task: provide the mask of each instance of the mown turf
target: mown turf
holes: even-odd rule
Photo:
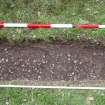
[[[44,90],[38,89],[24,89],[8,88],[0,88],[0,105],[104,105],[105,103],[105,91],[100,91],[96,90],[92,91],[80,90],[65,90],[55,89],[57,90],[49,89],[42,89]]]
[[[0,0],[0,20],[4,20],[6,22],[25,22],[44,23],[75,23],[73,24],[80,23],[95,23],[104,24],[105,22],[105,13],[104,15],[105,7],[105,1],[103,0],[59,0],[30,0],[32,1],[26,0]],[[105,38],[105,30],[103,29],[98,30],[96,29],[37,29],[33,30],[21,29],[3,29],[1,30],[0,31],[0,38],[2,39],[6,39],[10,42],[14,42],[13,41],[17,42],[21,42],[24,40],[29,40],[27,39],[36,40],[38,39],[48,41],[59,39],[64,40],[76,39],[80,39],[81,37],[85,38],[84,37],[91,39],[99,39],[104,40]]]

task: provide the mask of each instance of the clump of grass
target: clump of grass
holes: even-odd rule
[[[105,91],[101,91],[97,90],[93,91],[81,90],[82,91],[78,90],[65,90],[55,89],[57,90],[49,89],[24,89],[8,88],[1,88],[0,91],[0,105],[8,105],[6,104],[15,105],[104,105],[105,103]]]

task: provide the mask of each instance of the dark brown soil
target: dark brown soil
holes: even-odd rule
[[[1,43],[0,46],[0,80],[43,80],[41,81],[48,80],[52,81],[67,80],[76,80],[74,81],[81,80],[104,80],[105,78],[105,47],[102,46],[98,44],[94,43],[90,41],[72,41],[68,43],[48,44],[46,43],[36,43],[28,45],[17,46],[13,46],[6,44]]]

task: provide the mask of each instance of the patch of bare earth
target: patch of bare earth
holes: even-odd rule
[[[90,41],[71,41],[73,42],[65,43],[58,43],[54,44],[42,43],[36,43],[28,45],[17,46],[13,46],[6,44],[1,43],[0,46],[0,80],[2,81],[9,80],[7,81],[16,80],[28,80],[35,81],[33,80],[44,81],[62,81],[60,80],[73,81],[92,80],[104,80],[105,78],[105,47],[102,46],[98,44],[94,43]]]

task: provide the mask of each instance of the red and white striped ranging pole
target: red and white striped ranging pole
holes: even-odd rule
[[[72,25],[74,24],[42,24],[28,23],[10,23],[0,22],[0,28],[7,28],[5,27],[12,28],[32,28],[30,29],[39,28],[78,28],[76,29],[81,28],[91,28],[89,29],[94,28],[98,28],[96,29],[101,28],[105,28],[105,25],[93,24],[78,24]]]

